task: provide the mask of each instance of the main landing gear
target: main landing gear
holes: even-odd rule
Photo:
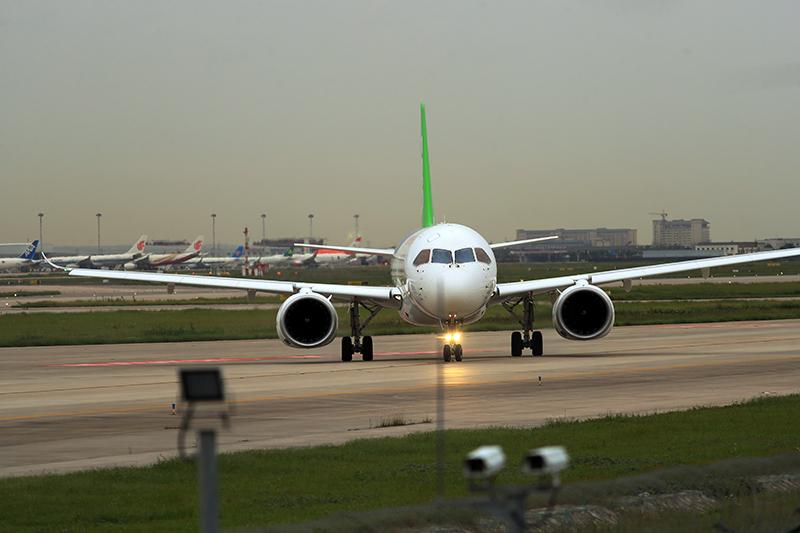
[[[511,355],[514,357],[520,357],[525,348],[530,348],[533,356],[543,356],[543,341],[541,331],[533,331],[534,311],[533,299],[531,293],[520,298],[503,302],[503,307],[513,316],[517,319],[523,330],[522,332],[516,331],[511,334]],[[521,303],[523,307],[523,315],[521,318],[513,311]]]
[[[442,353],[444,362],[449,362],[454,358],[456,362],[461,362],[463,358],[463,349],[461,344],[462,334],[459,330],[459,323],[450,323],[446,325],[445,342]]]
[[[366,336],[362,337],[361,334],[370,321],[380,312],[381,307],[377,305],[369,305],[354,297],[349,307],[349,312],[351,331],[351,336],[342,338],[341,349],[341,357],[343,362],[348,362],[352,361],[354,353],[361,353],[363,361],[373,361],[373,340],[371,336]],[[360,308],[363,308],[368,312],[369,316],[361,324],[360,317]]]

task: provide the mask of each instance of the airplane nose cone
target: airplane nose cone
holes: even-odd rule
[[[429,299],[428,311],[440,318],[445,319],[451,316],[464,317],[474,314],[486,304],[484,284],[479,271],[463,267],[453,266],[445,269],[437,277],[430,293],[434,297]]]

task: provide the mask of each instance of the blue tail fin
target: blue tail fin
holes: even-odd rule
[[[230,257],[238,258],[243,256],[244,252],[244,245],[239,245],[233,252]]]
[[[23,259],[27,259],[29,260],[33,259],[36,254],[39,245],[39,241],[38,239],[31,242],[23,253],[19,257]]]

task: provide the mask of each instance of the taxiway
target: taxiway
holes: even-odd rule
[[[441,364],[439,342],[433,335],[376,336],[376,361],[340,363],[337,342],[317,351],[292,350],[273,340],[19,348],[0,348],[0,476],[69,471],[100,466],[144,464],[175,455],[179,416],[170,413],[178,391],[177,368],[189,365],[220,365],[236,410],[230,430],[219,435],[222,450],[339,443],[354,438],[393,435],[434,429],[437,371],[446,383],[446,428],[500,425],[535,426],[550,419],[595,417],[611,413],[640,413],[728,403],[767,394],[800,392],[800,320],[689,325],[618,327],[604,340],[582,343],[562,340],[551,330],[544,331],[546,357],[512,359],[508,354],[509,332],[467,333],[464,363]],[[413,425],[376,429],[382,419],[397,415]]]

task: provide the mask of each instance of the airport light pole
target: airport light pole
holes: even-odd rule
[[[313,222],[314,214],[310,214],[308,215],[309,223],[309,242],[310,244],[313,240]]]
[[[39,222],[39,238],[40,244],[39,242],[40,248],[43,252],[44,251],[43,230],[43,221],[44,213],[40,212],[39,214],[38,212]]]
[[[216,213],[213,213],[209,216],[211,216],[212,224],[212,255],[216,257],[216,244],[215,229],[215,225]]]
[[[266,245],[265,244],[266,238],[266,214],[263,213],[259,216],[261,216],[262,224],[262,246]]]
[[[101,245],[100,226],[100,222],[102,215],[102,213],[98,212],[97,214],[96,212],[97,224],[97,250],[99,254],[101,251]]]
[[[358,214],[354,214],[355,228],[355,238],[358,238],[359,236],[359,219],[360,215]]]

